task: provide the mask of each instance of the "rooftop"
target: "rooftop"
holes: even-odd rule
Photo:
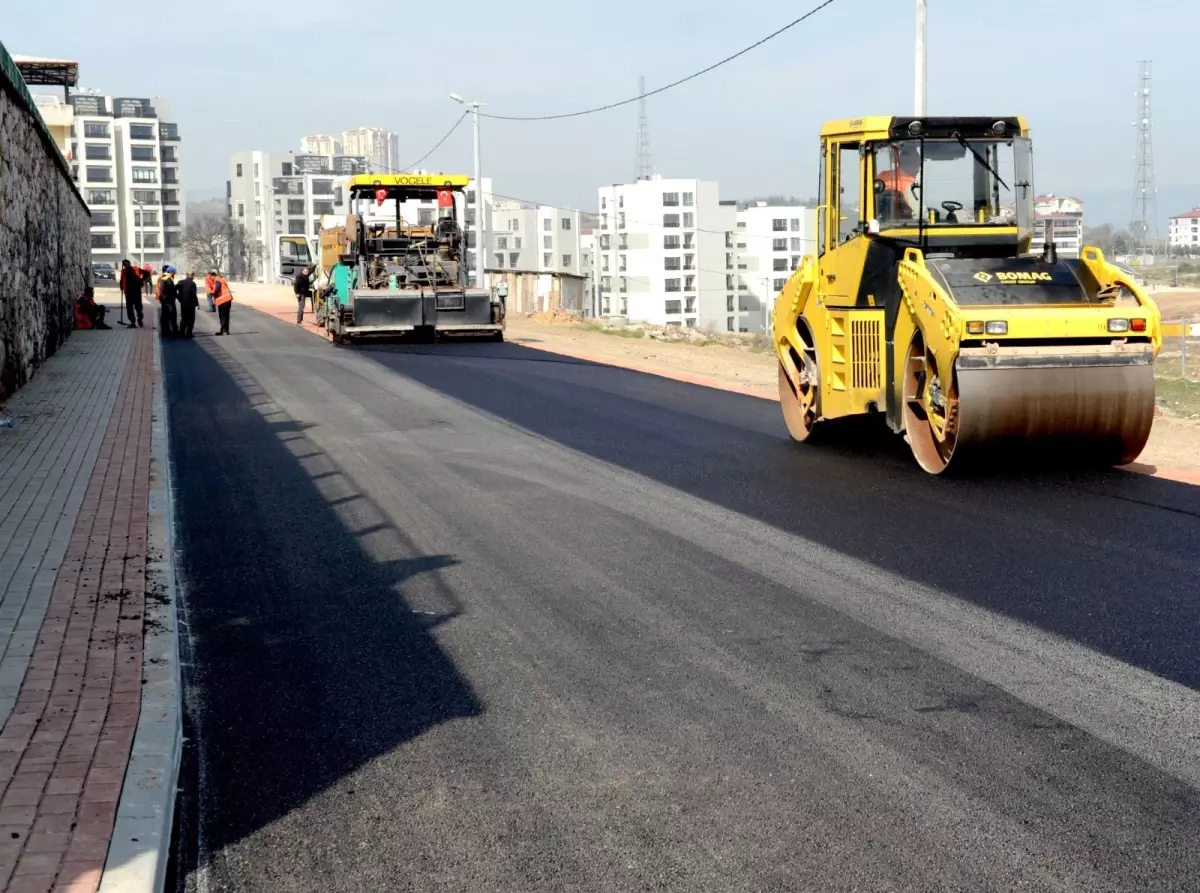
[[[1173,215],[1170,219],[1174,220],[1177,219],[1191,219],[1200,218],[1200,206],[1181,214]]]

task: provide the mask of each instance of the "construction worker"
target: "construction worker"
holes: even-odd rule
[[[891,169],[877,172],[877,180],[881,185],[877,200],[877,216],[881,219],[913,219],[915,215],[913,208],[921,167],[921,158],[918,144],[906,140],[898,146],[892,145],[880,150],[877,156],[877,165],[882,163],[886,152],[890,157]]]
[[[228,284],[224,277],[218,274],[215,278],[213,299],[216,306],[219,318],[220,328],[217,335],[230,335],[229,327],[231,304],[233,300],[233,296]]]
[[[123,259],[120,276],[120,289],[125,299],[130,327],[143,327],[143,308],[142,295],[144,286],[141,271],[136,267],[132,266],[129,259]]]
[[[162,273],[156,285],[156,297],[160,306],[160,336],[164,338],[178,336],[177,317],[177,287],[174,281],[175,267],[166,264],[162,269]]]
[[[177,290],[180,312],[180,320],[179,333],[181,338],[192,338],[198,301],[197,287],[194,271],[189,270],[185,279],[178,283]]]
[[[214,301],[214,291],[217,274],[217,270],[210,270],[206,277],[205,284],[205,290],[208,304],[209,312],[216,312],[216,307]]]
[[[293,284],[294,290],[298,303],[296,323],[300,325],[303,321],[305,302],[312,299],[312,285],[309,273],[309,269],[306,265],[295,278]],[[315,314],[315,301],[313,309]]]

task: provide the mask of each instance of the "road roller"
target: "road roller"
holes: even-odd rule
[[[782,411],[787,430],[796,441],[811,441],[836,430],[845,417],[881,414],[892,431],[904,436],[921,468],[932,474],[964,468],[985,457],[1052,458],[1085,465],[1121,465],[1134,461],[1146,444],[1154,416],[1154,361],[1161,347],[1161,314],[1142,288],[1094,247],[1060,251],[1051,221],[1035,245],[1032,140],[1023,117],[874,117],[832,121],[822,126],[815,254],[805,257],[774,301],[772,325]]]

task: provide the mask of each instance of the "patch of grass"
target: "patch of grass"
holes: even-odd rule
[[[604,334],[625,338],[644,338],[646,334],[644,330],[629,328],[602,328],[598,329]]]
[[[1200,419],[1200,381],[1171,378],[1158,378],[1156,382],[1156,401],[1159,406],[1174,416],[1192,419]]]

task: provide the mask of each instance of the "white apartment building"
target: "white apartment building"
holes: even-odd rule
[[[331,134],[316,134],[300,138],[300,153],[305,154],[331,156],[343,154],[343,144],[341,139]]]
[[[600,315],[659,325],[674,325],[732,331],[737,330],[737,275],[735,259],[736,204],[720,201],[718,183],[693,179],[656,178],[599,188],[598,192],[599,213],[597,267]]]
[[[1169,246],[1173,249],[1179,249],[1185,253],[1200,253],[1200,206],[1182,214],[1171,216],[1169,223]]]
[[[771,312],[775,299],[806,254],[815,254],[816,210],[797,206],[768,205],[764,202],[757,202],[737,212],[736,242],[738,275],[738,289],[736,329],[741,332],[763,332],[769,330]]]
[[[163,99],[113,97],[82,91],[64,100],[42,93],[34,100],[65,153],[91,214],[92,261],[117,265],[125,258],[159,267],[166,263],[182,263],[182,234],[185,223],[181,147],[177,125],[169,122],[169,107]]]
[[[1057,255],[1066,258],[1079,258],[1083,245],[1083,223],[1084,205],[1081,199],[1048,194],[1035,197],[1035,227],[1030,249],[1030,253],[1041,253],[1045,246],[1047,226],[1052,226]]]
[[[387,173],[402,173],[399,146],[399,134],[372,127],[363,127],[356,130],[342,132],[342,153],[316,153],[320,154],[341,154],[366,157],[372,172]]]
[[[586,276],[585,262],[581,246],[581,216],[578,210],[544,206],[532,207],[511,201],[499,201],[492,206],[490,235],[491,255],[487,259],[488,269],[510,269],[528,272],[561,273],[577,276]]]

